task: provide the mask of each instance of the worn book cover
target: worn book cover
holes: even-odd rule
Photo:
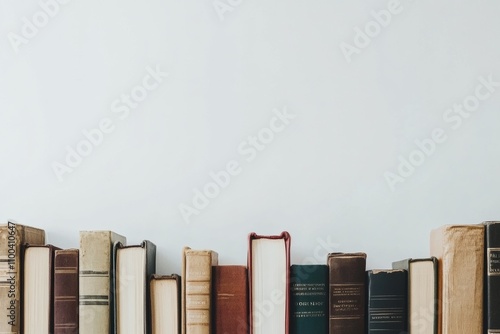
[[[290,316],[290,334],[316,333],[328,333],[329,287],[329,270],[327,265],[292,265],[290,269],[290,287],[291,293]]]
[[[330,302],[329,309],[329,334],[363,334],[365,331],[365,301],[366,287],[365,283],[366,253],[330,253],[327,259],[329,270],[329,298]]]
[[[79,334],[78,325],[79,319],[78,315],[79,305],[79,273],[78,269],[79,255],[78,249],[69,249],[67,250],[56,250],[54,261],[54,334]]]
[[[369,270],[367,273],[367,303],[367,326],[368,334],[376,334],[380,333],[395,334],[407,333],[407,274],[406,270],[394,269],[396,270]]]
[[[439,303],[439,318],[438,325],[440,334],[483,334],[483,321],[484,243],[484,225],[447,225],[431,231],[431,255],[438,259],[439,277],[438,299]]]

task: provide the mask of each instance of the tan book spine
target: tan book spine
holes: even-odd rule
[[[189,249],[187,246],[184,250],[183,263],[183,275],[182,279],[183,283],[183,333],[188,334],[208,334],[212,333],[211,326],[211,301],[212,279],[212,266],[218,265],[218,256],[216,252],[208,250],[199,251]]]
[[[447,225],[431,232],[431,255],[437,257],[439,271],[438,296],[439,308],[438,333],[443,334],[483,334],[483,283],[484,253],[484,225]]]
[[[112,318],[114,297],[111,290],[112,278],[112,247],[115,242],[119,242],[126,243],[126,238],[110,231],[81,231],[80,236],[79,273],[79,334],[109,334],[113,332],[114,323]]]
[[[22,322],[21,315],[21,307],[22,293],[21,288],[23,261],[24,244],[41,245],[45,245],[45,232],[40,229],[21,225],[14,222],[9,222],[5,225],[0,226],[0,326],[0,333],[21,333],[21,326]]]

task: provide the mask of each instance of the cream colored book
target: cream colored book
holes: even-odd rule
[[[181,326],[181,304],[180,300],[181,290],[181,280],[179,275],[173,274],[171,275],[153,275],[150,281],[151,320],[152,322],[152,334],[179,334]]]
[[[484,248],[484,225],[447,225],[431,232],[431,256],[435,256],[438,260],[439,279],[438,286],[439,314],[438,326],[440,334],[483,334],[483,288]]]
[[[126,244],[126,238],[111,231],[80,231],[79,274],[79,334],[109,334],[114,332],[114,323],[113,314],[114,306],[112,259],[112,250],[114,243],[119,242]]]
[[[41,229],[21,225],[9,220],[8,223],[0,226],[0,333],[21,333],[21,311],[21,279],[20,275],[23,267],[21,252],[25,251],[23,245],[27,243],[33,245],[45,245],[45,232]]]
[[[211,334],[211,300],[212,278],[212,266],[218,265],[218,254],[210,250],[195,250],[185,247],[183,251],[182,284],[182,334]]]

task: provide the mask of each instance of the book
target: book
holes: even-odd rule
[[[484,332],[488,334],[496,334],[500,333],[500,222],[496,221],[490,221],[482,223],[485,225],[485,264],[484,309]]]
[[[19,224],[13,221],[9,221],[8,223],[0,226],[0,327],[0,333],[15,333],[20,334],[22,321],[21,317],[22,285],[22,281],[24,244],[28,243],[32,245],[45,245],[45,234],[44,230]]]
[[[69,249],[65,250],[56,250],[54,257],[54,334],[78,334],[79,286],[79,273],[78,269],[79,253],[78,249]]]
[[[151,316],[152,328],[152,334],[180,334],[181,330],[181,279],[179,275],[174,274],[170,275],[152,275],[150,283]]]
[[[54,333],[53,311],[54,307],[54,253],[58,248],[51,245],[38,246],[26,245],[24,256],[23,299],[23,328],[22,333],[27,334],[50,334]]]
[[[194,250],[185,246],[183,250],[182,267],[182,334],[208,334],[212,333],[211,313],[212,301],[211,295],[212,285],[212,266],[218,265],[218,253],[211,250]]]
[[[228,333],[235,334],[248,334],[248,275],[246,266],[232,265],[225,265],[223,266],[214,266],[212,275],[213,279],[212,291],[213,301],[213,309],[212,316],[213,326],[215,333],[220,334]]]
[[[329,271],[329,333],[334,334],[365,334],[365,320],[366,278],[365,272],[366,268],[366,253],[329,253],[327,260]]]
[[[115,334],[141,334],[151,333],[150,287],[149,282],[149,278],[155,273],[156,267],[156,245],[146,239],[139,245],[125,246],[119,242],[115,244],[114,251],[115,293],[116,300],[115,307]]]
[[[288,232],[283,232],[279,235],[265,236],[254,233],[249,233],[248,264],[249,283],[250,315],[250,334],[289,334],[290,271],[290,247],[291,239]]]
[[[290,268],[290,334],[317,333],[325,334],[328,333],[329,292],[329,276],[328,265],[292,265]]]
[[[411,258],[392,263],[393,269],[403,269],[407,271],[408,283],[408,324],[409,332],[413,334],[437,334],[438,330],[438,275],[437,260],[434,256],[429,258],[411,259]]]
[[[484,229],[484,225],[447,225],[431,231],[430,254],[438,259],[439,276],[438,293],[439,308],[438,333],[443,334],[481,334],[483,330],[483,309]]]
[[[395,270],[368,270],[367,275],[367,333],[370,334],[384,333],[391,334],[407,333],[407,271],[397,269]]]
[[[114,333],[114,321],[113,317],[114,307],[114,294],[112,294],[114,281],[112,269],[112,253],[113,245],[117,242],[124,244],[126,243],[126,238],[111,231],[81,231],[79,235],[80,239],[79,266],[79,334],[105,334]]]

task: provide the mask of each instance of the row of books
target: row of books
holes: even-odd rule
[[[500,222],[488,222],[476,225],[447,225],[431,232],[430,258],[395,261],[390,269],[366,270],[366,253],[329,253],[324,264],[299,265],[290,263],[291,236],[286,232],[271,237],[250,233],[248,240],[248,265],[219,265],[217,252],[210,250],[197,250],[185,247],[182,252],[182,270],[180,274],[162,275],[156,274],[156,246],[148,240],[138,245],[126,245],[126,238],[110,231],[81,231],[79,249],[62,250],[45,242],[45,232],[40,229],[9,222],[0,227],[0,310],[0,333],[52,334],[74,333],[93,334],[139,334],[143,333],[188,334],[362,334],[366,333],[463,334],[500,333]]]

